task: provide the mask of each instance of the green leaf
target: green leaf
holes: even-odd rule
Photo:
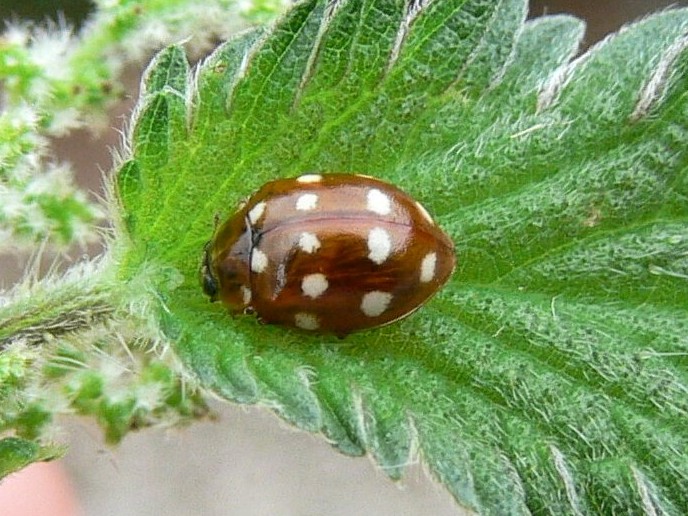
[[[560,15],[524,22],[525,1],[454,0],[406,3],[390,0],[306,1],[298,4],[272,28],[247,32],[223,45],[194,72],[189,72],[179,48],[166,49],[152,64],[133,127],[130,156],[121,169],[117,184],[130,244],[123,252],[121,275],[126,281],[144,270],[162,330],[203,383],[231,401],[266,405],[299,428],[322,433],[340,451],[353,455],[370,454],[393,480],[419,456],[462,505],[484,514],[685,513],[688,509],[688,190],[687,158],[688,10],[669,10],[641,21],[575,58],[584,27],[578,20]],[[460,266],[448,286],[426,306],[399,324],[338,339],[261,325],[252,317],[230,317],[223,307],[208,302],[199,285],[198,270],[204,245],[212,236],[215,218],[229,215],[239,201],[268,180],[315,170],[363,172],[394,182],[427,205],[456,243]]]
[[[53,445],[40,445],[35,442],[23,439],[12,437],[7,437],[0,440],[0,479],[25,467],[35,462],[54,460],[62,456],[65,451],[64,447]]]

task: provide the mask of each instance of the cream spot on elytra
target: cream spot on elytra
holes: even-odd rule
[[[367,243],[369,251],[368,258],[377,264],[381,264],[389,257],[392,246],[390,235],[383,229],[379,227],[374,227],[369,233]]]
[[[315,330],[319,328],[319,322],[316,316],[312,315],[312,314],[300,312],[300,313],[295,314],[295,325],[299,328],[306,330]]]
[[[391,211],[391,201],[389,197],[378,189],[371,189],[367,195],[367,209],[381,215],[388,215]]]
[[[296,205],[296,209],[302,211],[307,211],[315,209],[317,205],[318,200],[318,196],[312,193],[308,193],[300,196],[297,200]]]
[[[300,236],[298,244],[299,248],[305,252],[310,254],[318,250],[321,246],[320,242],[316,235],[307,232],[303,232]]]
[[[260,219],[263,215],[265,211],[266,207],[266,202],[260,202],[254,206],[248,213],[248,217],[250,222],[255,225]]]
[[[266,254],[260,250],[254,248],[252,252],[251,261],[251,270],[256,273],[260,273],[264,272],[268,264],[268,260]]]
[[[300,183],[316,183],[322,181],[323,178],[322,175],[316,174],[306,174],[296,178],[296,181]]]
[[[424,283],[430,282],[434,278],[436,269],[437,257],[436,252],[431,252],[426,255],[423,259],[421,263],[420,274],[420,281]]]
[[[302,290],[304,295],[314,299],[317,298],[325,292],[329,286],[326,276],[320,273],[315,273],[304,276],[302,283]]]
[[[375,317],[381,315],[388,307],[392,299],[392,294],[379,291],[374,291],[364,294],[360,307],[364,314],[369,317]]]

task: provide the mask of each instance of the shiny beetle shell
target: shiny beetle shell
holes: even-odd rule
[[[265,323],[296,327],[300,329],[343,336],[355,331],[383,326],[411,314],[432,296],[449,278],[455,267],[453,242],[436,224],[422,205],[394,186],[368,176],[344,174],[308,174],[292,179],[281,179],[267,183],[254,194],[221,226],[206,247],[202,268],[202,286],[213,301],[219,299],[234,313],[254,313]]]

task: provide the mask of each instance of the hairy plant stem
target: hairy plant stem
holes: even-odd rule
[[[30,285],[24,284],[19,286],[4,299],[0,297],[0,352],[17,343],[40,347],[62,336],[86,331],[113,318],[121,306],[121,295],[113,287],[117,283],[111,280],[110,260],[98,260],[75,266],[60,277],[51,276]]]

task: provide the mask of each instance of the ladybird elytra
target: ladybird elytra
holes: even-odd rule
[[[213,301],[219,299],[234,313],[254,313],[262,322],[345,336],[351,332],[383,326],[411,314],[440,289],[451,276],[456,263],[453,243],[421,204],[395,186],[369,176],[349,174],[320,174],[312,173],[289,179],[280,179],[267,183],[256,192],[225,222],[218,227],[212,240],[207,244],[201,267],[202,289]]]

